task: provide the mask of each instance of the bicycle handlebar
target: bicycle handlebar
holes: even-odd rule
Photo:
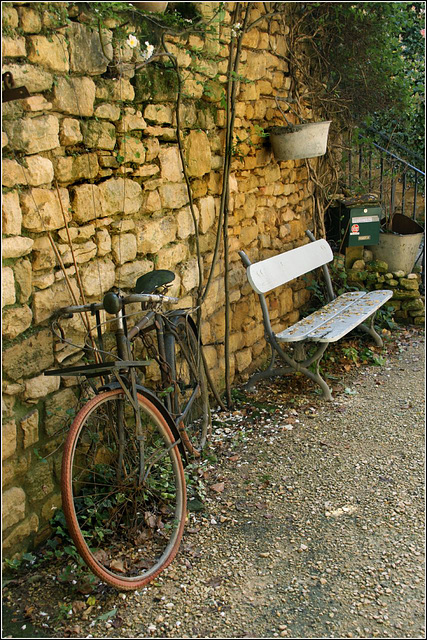
[[[158,294],[132,294],[123,297],[116,294],[112,294],[117,297],[118,303],[117,311],[126,305],[132,303],[156,302],[163,303],[178,303],[179,298]],[[105,308],[104,301],[101,303],[92,303],[84,305],[77,305],[60,308],[55,315],[59,316],[85,312],[94,312],[102,310]]]

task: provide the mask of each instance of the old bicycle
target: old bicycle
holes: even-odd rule
[[[185,447],[197,456],[206,441],[210,417],[207,387],[198,335],[190,315],[185,310],[163,311],[163,304],[179,301],[163,293],[175,276],[169,270],[152,271],[138,279],[134,293],[126,296],[113,292],[107,293],[101,303],[71,306],[61,309],[55,322],[55,334],[65,340],[59,318],[69,318],[76,314],[87,313],[95,316],[96,337],[87,341],[85,350],[95,356],[96,362],[45,372],[49,375],[83,376],[93,384],[94,394],[75,416],[65,443],[62,462],[61,481],[63,508],[70,534],[83,560],[98,577],[116,588],[127,590],[143,587],[171,563],[178,550],[186,518]],[[149,350],[160,367],[161,388],[153,390],[142,384],[141,373],[152,361],[132,357],[138,336],[146,343],[148,335],[155,335],[157,341],[151,340]],[[101,312],[107,312],[114,320],[115,353],[106,349],[102,327]],[[129,316],[125,307],[140,302],[145,315],[129,330]],[[93,383],[94,378],[102,378],[99,388]]]

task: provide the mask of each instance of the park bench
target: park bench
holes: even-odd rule
[[[243,250],[238,252],[246,268],[248,280],[254,291],[258,294],[262,310],[266,341],[270,344],[272,355],[267,369],[252,376],[245,387],[250,388],[260,379],[296,372],[301,372],[319,384],[327,401],[332,399],[331,391],[319,372],[319,363],[329,343],[337,341],[358,327],[370,335],[378,346],[384,345],[374,326],[375,313],[393,294],[391,290],[361,291],[351,291],[335,297],[327,264],[333,259],[333,253],[327,241],[323,239],[317,240],[310,231],[306,231],[311,243],[252,264]],[[318,268],[321,267],[325,278],[329,301],[324,307],[277,334],[272,330],[267,303],[264,294]],[[292,346],[293,350],[284,350],[281,345],[285,343]],[[276,356],[280,359],[280,366],[275,366]],[[314,371],[310,368],[314,363]]]

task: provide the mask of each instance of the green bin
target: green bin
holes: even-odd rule
[[[382,215],[381,207],[378,202],[366,201],[364,202],[357,199],[339,200],[339,205],[330,210],[329,215],[329,226],[331,238],[338,242],[341,250],[346,247],[352,247],[378,244],[379,240],[380,226]]]

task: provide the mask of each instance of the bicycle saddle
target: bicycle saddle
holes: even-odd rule
[[[171,282],[175,279],[175,274],[168,270],[154,270],[147,273],[137,279],[134,291],[136,293],[144,293],[151,294],[157,289]]]

